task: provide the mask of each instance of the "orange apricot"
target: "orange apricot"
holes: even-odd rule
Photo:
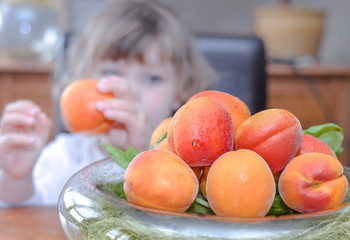
[[[207,177],[210,167],[211,166],[207,166],[203,167],[203,169],[202,174],[199,180],[200,188],[204,196],[207,197],[206,192],[206,187]]]
[[[154,149],[161,149],[170,151],[168,144],[168,141],[166,137],[165,139],[164,139],[155,146]]]
[[[169,151],[157,149],[152,149],[140,153],[133,159],[126,170],[125,174],[124,191],[127,198],[131,203],[146,207],[177,212],[184,212],[193,202],[197,196],[199,184],[196,176],[192,169],[181,159],[175,154]]]
[[[273,175],[269,167],[262,157],[253,151],[245,149],[225,153],[216,160],[210,168],[208,172],[206,190],[207,198],[210,205],[215,214],[219,216],[238,217],[261,217],[265,216],[271,207],[276,193],[276,188]]]
[[[167,133],[172,117],[171,117],[164,119],[153,131],[153,132],[151,136],[150,143],[150,147],[151,147],[166,133]]]
[[[273,173],[276,173],[283,170],[287,164],[296,154],[300,146],[302,135],[302,128],[300,122],[293,114],[286,110],[282,109],[268,109],[259,112],[253,115],[243,122],[237,130],[235,137],[235,149],[249,149],[254,151],[260,155],[267,162]]]
[[[319,139],[311,135],[305,134],[303,134],[301,143],[299,149],[297,153],[297,156],[300,155],[307,153],[313,152],[317,152],[327,154],[336,158],[337,158],[336,154],[334,152],[326,143]]]
[[[168,139],[169,149],[175,153],[191,167],[198,167],[211,165],[219,156],[228,151],[233,150],[234,140],[234,134],[233,123],[228,112],[221,104],[209,97],[199,97],[184,104],[175,114],[169,126],[168,133]]]
[[[191,168],[195,174],[198,180],[200,180],[202,173],[202,168],[200,167],[191,167]]]
[[[90,79],[83,79],[85,80],[76,81],[69,84],[64,90],[61,96],[60,102],[60,106],[62,115],[62,119],[67,129],[72,132],[78,132],[87,134],[91,134],[105,132],[109,129],[114,122],[105,118],[102,112],[98,111],[95,107],[96,102],[114,98],[114,93],[103,93],[98,91],[96,87],[98,80]]]
[[[296,211],[303,213],[312,212],[331,209],[341,204],[345,198],[348,187],[348,181],[344,174],[342,165],[338,159],[332,156],[322,153],[317,153],[306,153],[298,156],[292,159],[283,171],[279,179],[278,185],[281,198],[288,206]]]
[[[207,90],[198,93],[192,96],[190,99],[191,100],[198,97],[202,97],[205,96],[210,97],[222,104],[228,111],[232,119],[234,127],[234,132],[241,125],[244,120],[251,116],[251,113],[249,108],[248,107],[242,100],[237,97],[225,92],[213,90]]]

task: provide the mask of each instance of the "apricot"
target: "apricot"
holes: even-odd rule
[[[278,182],[280,196],[287,206],[288,206],[296,211],[303,213],[312,212],[330,209],[339,205],[344,201],[348,187],[348,181],[344,174],[342,165],[338,159],[329,155],[322,153],[306,153],[292,159],[283,171]]]
[[[220,91],[212,90],[208,90],[197,93],[190,98],[190,100],[196,98],[205,96],[210,97],[222,104],[228,111],[232,119],[234,127],[234,132],[241,125],[244,120],[245,120],[252,115],[251,114],[250,110],[246,104],[239,98],[228,93]]]
[[[167,138],[165,139],[164,139],[158,144],[153,148],[155,149],[161,149],[165,150],[170,151],[168,144]],[[195,174],[198,180],[199,180],[202,174],[202,168],[200,167],[191,167],[191,168]]]
[[[211,165],[219,156],[226,152],[233,150],[234,140],[234,134],[233,123],[227,110],[219,103],[213,99],[208,97],[199,97],[185,103],[175,114],[169,126],[168,133],[168,139],[169,149],[176,154],[187,163],[190,167],[199,167]]]
[[[165,139],[164,139],[155,146],[154,149],[161,149],[170,151],[168,144],[168,141],[166,137]]]
[[[302,137],[302,128],[300,122],[293,114],[286,110],[282,109],[268,109],[259,112],[246,119],[236,131],[235,140],[235,149],[249,149],[254,151],[264,158],[273,173],[276,173],[283,170],[287,164],[296,154],[300,146]]]
[[[269,167],[262,157],[250,150],[245,149],[225,153],[216,160],[210,168],[208,173],[206,191],[208,201],[215,214],[219,216],[238,217],[260,217],[265,216],[271,207],[276,193],[276,188],[273,175]]]
[[[192,170],[183,160],[173,153],[169,151],[157,149],[153,149],[139,153],[131,162],[126,170],[125,174],[124,191],[127,198],[131,203],[146,207],[177,212],[184,212],[193,202],[197,196],[199,184],[196,175]]]
[[[154,130],[151,136],[150,143],[150,147],[154,146],[159,139],[166,133],[167,133],[172,117],[164,119]]]
[[[90,79],[83,79],[85,80],[76,81],[69,84],[64,90],[61,96],[60,102],[60,106],[62,115],[62,119],[64,124],[69,131],[74,132],[78,132],[87,134],[91,134],[105,132],[109,129],[114,122],[105,118],[102,112],[98,111],[95,107],[96,102],[114,98],[114,93],[103,93],[98,91],[96,87],[98,80]]]
[[[199,182],[200,188],[204,196],[207,197],[206,192],[206,187],[207,177],[210,167],[211,166],[205,166],[204,168],[203,166],[202,174],[199,180]]]
[[[313,152],[317,152],[327,154],[336,158],[337,158],[336,154],[334,152],[326,143],[319,139],[311,135],[305,134],[303,134],[301,144],[298,151],[296,155],[298,156],[303,154]]]
[[[200,180],[202,173],[202,168],[200,167],[191,167],[191,168],[195,174],[197,178],[197,180]]]

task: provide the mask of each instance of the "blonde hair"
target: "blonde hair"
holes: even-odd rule
[[[141,62],[144,61],[144,53],[148,46],[155,41],[160,44],[162,54],[170,59],[175,68],[179,82],[178,82],[176,91],[178,99],[183,102],[195,93],[210,88],[214,81],[215,77],[215,72],[206,61],[199,50],[194,36],[176,14],[166,6],[155,0],[119,0],[104,9],[94,16],[78,38],[71,46],[68,57],[67,70],[62,82],[63,84],[62,88],[69,82],[84,78],[88,78],[93,68],[98,61],[103,60],[111,60],[116,61],[121,59],[134,58]]]

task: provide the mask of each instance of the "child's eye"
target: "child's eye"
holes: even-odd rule
[[[162,78],[160,76],[156,75],[149,75],[144,77],[145,82],[150,83],[158,83],[162,81]]]
[[[103,77],[112,76],[114,75],[121,76],[121,75],[118,71],[114,70],[104,70],[102,73]]]

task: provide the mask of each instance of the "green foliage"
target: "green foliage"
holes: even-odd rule
[[[267,212],[267,216],[276,216],[292,214],[294,214],[299,213],[290,208],[285,204],[280,196],[278,189],[278,185],[276,182],[276,194],[272,205],[268,213]]]
[[[133,147],[128,148],[125,152],[113,146],[106,144],[101,145],[105,147],[106,147],[109,153],[112,158],[119,166],[125,170],[126,170],[128,166],[133,159],[138,153],[138,151]]]
[[[127,200],[127,198],[124,192],[123,185],[124,185],[124,181],[116,183],[109,183],[109,182],[96,186],[97,188],[106,193],[124,200]]]
[[[207,200],[201,191],[199,189],[199,191],[195,200],[186,212],[189,213],[197,214],[202,215],[214,215],[214,213],[211,208]]]

